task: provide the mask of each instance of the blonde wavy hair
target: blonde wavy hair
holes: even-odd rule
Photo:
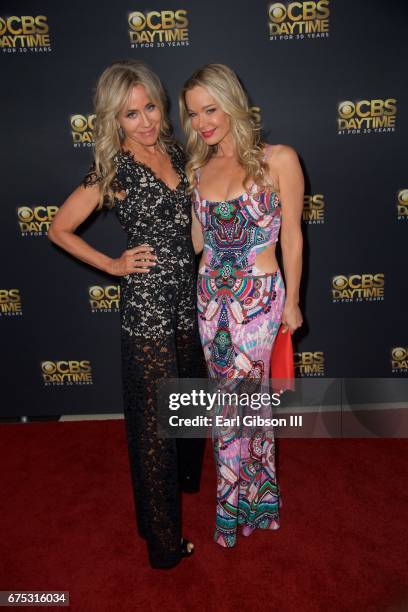
[[[95,171],[100,180],[100,197],[98,210],[105,204],[109,207],[113,206],[114,189],[113,189],[116,170],[114,158],[120,149],[124,137],[122,131],[118,129],[117,116],[126,103],[134,85],[143,85],[152,102],[157,105],[161,112],[161,123],[158,144],[164,151],[168,144],[173,144],[172,132],[167,113],[167,98],[159,77],[143,62],[135,60],[123,60],[112,64],[104,71],[98,80],[94,100],[94,106],[96,117],[94,131],[95,153]]]
[[[260,191],[272,185],[268,175],[268,167],[264,159],[263,144],[261,140],[261,127],[249,106],[248,98],[236,74],[226,65],[213,63],[206,65],[197,70],[185,83],[179,97],[179,107],[182,126],[186,135],[186,152],[188,159],[186,170],[190,194],[196,185],[196,170],[204,166],[207,162],[217,151],[217,145],[208,145],[191,126],[191,122],[186,102],[186,93],[198,85],[205,88],[216,101],[230,119],[232,135],[234,139],[238,161],[245,171],[244,187],[250,179],[257,185]]]

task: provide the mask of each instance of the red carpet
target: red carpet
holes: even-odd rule
[[[200,494],[184,497],[184,532],[196,543],[196,554],[171,571],[153,571],[148,567],[144,543],[136,537],[123,423],[118,421],[4,425],[0,426],[1,492],[1,553],[0,590],[70,590],[71,609],[89,612],[146,610],[181,611],[187,610],[336,612],[345,611],[406,612],[408,608],[407,516],[408,440],[299,440],[281,439],[279,446],[279,473],[284,503],[281,516],[281,529],[274,532],[257,532],[248,539],[241,537],[235,549],[223,549],[212,542],[215,482],[209,443]]]

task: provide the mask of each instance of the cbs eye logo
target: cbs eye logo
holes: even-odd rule
[[[70,116],[70,120],[71,128],[73,132],[82,133],[86,131],[91,131],[94,129],[96,116],[95,114],[85,116],[80,114]]]
[[[336,276],[332,279],[332,283],[333,289],[337,289],[340,290],[345,289],[348,285],[348,278],[344,276],[340,275]]]
[[[338,113],[341,118],[348,119],[352,117],[355,113],[355,106],[353,102],[349,101],[343,101],[345,102],[340,102],[338,106]]]
[[[19,220],[23,222],[27,222],[32,221],[34,217],[34,213],[32,209],[26,206],[22,206],[24,207],[19,207],[17,210],[17,215]]]
[[[286,17],[287,14],[287,10],[285,5],[281,3],[273,3],[269,8],[269,20],[275,23],[280,23],[284,21]]]
[[[129,15],[128,20],[129,25],[132,30],[137,32],[143,30],[146,24],[146,19],[144,14],[139,12],[134,12]]]
[[[407,372],[408,368],[408,347],[394,347],[391,351],[391,366],[392,370],[396,373]]]
[[[408,189],[402,189],[397,192],[397,213],[399,219],[408,219]]]
[[[408,355],[408,352],[406,348],[400,347],[394,347],[391,352],[392,360],[396,362],[401,362],[407,359]]]
[[[399,204],[404,206],[408,206],[408,189],[403,189],[399,191],[397,195]]]
[[[89,288],[89,297],[92,299],[96,300],[100,300],[103,298],[104,294],[104,290],[99,286],[94,286]]]
[[[52,374],[56,372],[57,368],[55,362],[47,361],[45,361],[41,363],[41,368],[43,373],[46,374]]]

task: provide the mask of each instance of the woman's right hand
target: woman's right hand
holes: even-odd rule
[[[143,244],[136,247],[124,251],[120,257],[112,260],[108,268],[107,272],[115,276],[122,276],[134,273],[146,273],[150,271],[151,267],[155,266],[157,258],[152,247],[147,244]]]
[[[123,276],[134,273],[144,273],[149,272],[151,267],[155,265],[157,258],[154,253],[154,249],[149,244],[142,244],[136,247],[124,251],[119,258],[112,258],[94,248],[74,233],[87,217],[88,218],[98,205],[99,197],[99,186],[96,184],[91,186],[80,186],[68,197],[55,216],[48,231],[48,238],[75,257],[103,271],[115,276]]]

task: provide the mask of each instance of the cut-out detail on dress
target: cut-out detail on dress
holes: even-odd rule
[[[273,244],[268,246],[257,251],[255,258],[254,263],[252,267],[252,276],[259,276],[265,274],[274,274],[278,268],[275,256],[274,258],[275,248]]]

